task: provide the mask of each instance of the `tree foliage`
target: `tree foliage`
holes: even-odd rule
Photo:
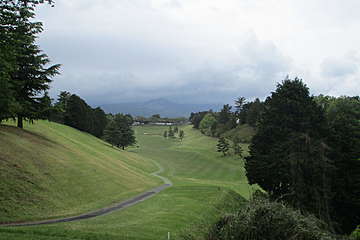
[[[120,114],[116,114],[112,120],[109,123],[105,129],[103,138],[114,146],[118,146],[116,147],[121,148],[124,150],[126,146],[127,147],[135,144],[136,140],[133,129],[132,130],[131,126],[133,122],[133,118],[129,115]]]
[[[287,239],[300,240],[334,240],[338,238],[329,232],[329,228],[325,223],[310,215],[304,215],[299,211],[287,206],[280,202],[272,202],[265,198],[256,197],[235,213],[226,215],[217,221],[210,229],[206,235],[205,239],[210,240],[230,240],[234,239],[241,240],[258,240],[262,239],[271,240]]]
[[[209,112],[210,113],[207,113],[201,121],[199,125],[199,128],[201,132],[209,136],[213,136],[214,132],[213,131],[216,127],[217,122],[216,118],[213,113]]]
[[[180,130],[179,135],[180,140],[182,141],[185,136],[185,134],[183,130]]]
[[[329,222],[330,221],[329,198],[331,194],[329,188],[329,180],[332,173],[332,164],[327,155],[328,148],[324,142],[326,135],[326,123],[323,111],[316,103],[309,94],[309,90],[301,80],[296,78],[295,80],[286,79],[280,84],[277,85],[277,89],[265,100],[265,109],[259,124],[258,130],[252,141],[250,148],[250,156],[246,158],[246,164],[247,176],[251,184],[256,183],[260,185],[263,189],[269,192],[272,198],[280,198],[305,211],[312,212],[321,218]]]
[[[229,150],[229,143],[225,138],[221,137],[220,137],[217,144],[217,151],[222,153],[224,157],[225,156],[226,156]]]
[[[42,52],[36,42],[37,35],[42,32],[42,23],[32,21],[35,16],[35,7],[39,4],[46,2],[52,4],[54,1],[18,0],[5,0],[0,2],[0,34],[1,38],[0,51],[1,58],[0,63],[0,83],[5,97],[0,98],[0,104],[3,108],[0,114],[0,118],[18,118],[18,127],[22,128],[24,119],[31,121],[35,119],[44,118],[44,108],[43,110],[44,103],[48,101],[47,91],[52,77],[58,74],[59,64],[48,66],[50,61],[47,55]]]
[[[330,157],[334,160],[335,172],[332,178],[332,186],[334,194],[332,203],[333,207],[333,214],[335,221],[339,223],[339,229],[346,233],[350,233],[360,222],[360,101],[359,97],[340,97],[336,99],[329,99],[329,102],[325,104],[327,117],[329,125],[329,136],[328,141],[331,151]]]

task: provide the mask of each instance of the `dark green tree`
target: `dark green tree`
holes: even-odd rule
[[[243,157],[243,150],[240,144],[241,143],[238,143],[234,142],[232,146],[233,150],[235,155],[242,159]]]
[[[174,133],[177,134],[179,130],[177,126],[175,126],[174,129]]]
[[[163,136],[165,138],[169,137],[168,136],[168,132],[166,131],[164,131]]]
[[[174,131],[170,125],[168,132],[168,137],[173,138],[175,137]]]
[[[332,203],[333,207],[332,215],[338,224],[341,232],[345,233],[349,233],[354,230],[356,226],[360,223],[360,101],[359,97],[340,97],[336,99],[332,99],[327,103],[323,103],[326,107],[326,113],[329,124],[330,131],[328,140],[331,151],[331,159],[333,159],[336,171],[332,179],[332,185],[334,196]]]
[[[193,124],[193,128],[198,129],[200,124],[200,123],[205,116],[209,111],[202,111],[204,112],[192,113],[191,114],[189,119],[192,124]],[[210,112],[212,112],[211,110]]]
[[[227,140],[223,137],[220,137],[218,141],[217,147],[217,151],[223,153],[224,156],[226,156],[229,150],[229,144]]]
[[[245,167],[247,172],[247,176],[251,184],[257,183],[275,199],[280,198],[290,203],[294,206],[304,211],[311,212],[329,223],[329,197],[331,194],[328,187],[329,180],[332,170],[332,164],[327,157],[327,147],[324,142],[327,132],[327,126],[323,111],[316,103],[309,94],[309,90],[303,82],[299,79],[291,80],[287,78],[282,83],[277,85],[277,89],[266,99],[265,104],[264,112],[261,117],[258,130],[252,141],[250,148],[250,156],[246,158],[246,162]]]
[[[133,118],[128,113],[127,115],[121,114],[116,114],[114,118],[114,120],[116,124],[119,135],[118,141],[116,144],[116,146],[123,149],[124,151],[125,147],[126,147],[134,145],[136,142],[136,140],[134,132],[131,126],[133,122]]]
[[[100,138],[103,134],[103,133],[108,121],[105,112],[99,107],[98,107],[94,109],[93,108],[94,125],[92,130],[92,134],[95,136]]]
[[[14,94],[14,99],[16,103],[16,107],[14,115],[18,120],[18,127],[23,129],[23,120],[27,120],[31,121],[42,117],[41,115],[44,109],[41,109],[43,98],[49,88],[49,83],[51,82],[51,78],[57,74],[60,67],[58,64],[47,67],[50,61],[47,55],[42,52],[36,42],[37,35],[42,32],[42,22],[32,22],[35,16],[35,9],[36,5],[45,2],[32,0],[25,1],[12,1],[2,1],[1,10],[7,5],[6,14],[11,14],[9,11],[16,17],[16,21],[8,24],[10,25],[9,31],[13,36],[12,49],[15,57],[14,61],[15,67],[10,70],[9,86]],[[4,14],[3,10],[0,14]],[[46,1],[51,3],[53,1]]]
[[[107,125],[104,131],[103,139],[108,142],[113,146],[118,146],[118,145],[120,141],[121,132],[116,123],[114,120],[111,120]]]
[[[243,106],[246,102],[246,98],[244,97],[238,97],[235,101],[235,108],[237,113],[240,113],[242,110]]]
[[[232,120],[232,115],[231,108],[232,108],[229,104],[225,104],[227,105],[224,105],[222,109],[219,113],[217,117],[218,118],[217,120],[219,124],[224,124],[224,125],[228,123],[228,122]]]
[[[179,135],[180,140],[182,141],[185,136],[185,134],[183,130],[180,130]]]
[[[258,122],[259,122],[261,115],[264,110],[264,104],[257,98],[256,97],[255,101],[249,103],[247,110],[246,117],[246,123],[253,127],[256,127]]]
[[[90,119],[90,106],[87,105],[85,101],[78,96],[74,94],[72,95],[71,95],[67,102],[64,118],[64,123],[67,125],[80,130],[83,131],[90,132],[91,129],[93,124]]]

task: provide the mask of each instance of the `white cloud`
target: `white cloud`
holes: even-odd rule
[[[231,99],[239,95],[264,97],[275,87],[275,83],[281,81],[286,74],[302,77],[314,93],[330,93],[338,95],[360,93],[358,74],[358,60],[344,55],[351,51],[360,51],[358,44],[360,37],[358,30],[360,22],[356,9],[360,8],[360,2],[353,0],[342,2],[335,0],[307,0],[303,1],[287,0],[228,0],[224,1],[200,0],[57,0],[55,8],[42,7],[38,13],[39,19],[45,22],[45,31],[40,40],[41,46],[54,61],[64,64],[63,73],[53,84],[53,93],[62,90],[74,91],[97,103],[125,100],[129,98],[154,98],[172,95],[190,101],[221,101]]]

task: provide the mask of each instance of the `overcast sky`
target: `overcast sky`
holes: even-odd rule
[[[360,31],[359,0],[216,0],[57,0],[54,8],[43,6],[37,11],[38,17],[44,24],[44,31],[39,40],[40,46],[49,56],[53,62],[62,64],[61,75],[55,78],[52,87],[51,94],[54,98],[62,89],[78,94],[93,105],[160,98],[174,99],[178,102],[215,103],[232,103],[234,98],[241,96],[250,98],[267,96],[288,73],[291,78],[298,76],[310,87],[312,94],[347,95],[360,95]]]

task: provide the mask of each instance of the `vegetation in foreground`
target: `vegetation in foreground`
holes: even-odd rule
[[[270,201],[265,194],[260,192],[255,195],[253,199],[234,212],[223,216],[206,231],[200,228],[191,233],[183,235],[183,239],[188,240],[204,239],[209,240],[227,240],[231,239],[244,240],[256,240],[260,239],[273,240],[285,239],[302,240],[330,240],[341,239],[332,234],[328,225],[312,215],[304,215],[298,210],[292,208],[283,203],[275,201]],[[198,238],[200,231],[205,237]]]

